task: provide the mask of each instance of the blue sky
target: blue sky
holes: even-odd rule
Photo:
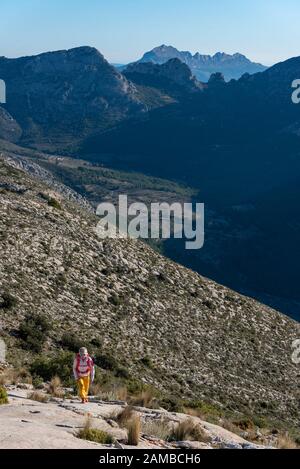
[[[11,57],[34,54],[50,50],[64,49],[82,45],[96,46],[111,62],[125,63],[137,59],[146,51],[160,44],[171,44],[181,50],[212,54],[218,51],[243,53],[253,60],[262,62],[268,65],[300,54],[300,0],[84,0],[0,0],[0,55]]]

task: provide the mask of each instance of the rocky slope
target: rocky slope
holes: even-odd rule
[[[222,72],[228,82],[232,78],[236,79],[240,78],[245,73],[255,73],[263,71],[267,68],[261,64],[252,62],[242,54],[236,53],[232,55],[219,52],[212,56],[200,54],[199,52],[193,55],[188,51],[180,51],[171,46],[161,45],[145,53],[139,62],[150,62],[158,64],[162,64],[171,59],[176,58],[187,64],[189,67],[199,80],[207,82],[212,73]]]
[[[8,359],[17,363],[30,360],[30,354],[20,349],[22,345],[17,332],[20,323],[28,313],[43,314],[51,320],[52,327],[43,351],[48,354],[60,347],[60,339],[65,332],[76,332],[84,343],[100,342],[102,353],[110,354],[133,376],[155,387],[165,394],[187,399],[200,399],[216,404],[221,408],[281,420],[284,424],[297,425],[299,420],[298,367],[291,361],[292,343],[298,333],[297,323],[269,308],[204,278],[164,258],[139,241],[122,239],[100,240],[95,233],[96,219],[43,183],[1,160],[0,173],[0,232],[1,254],[0,275],[1,301],[0,318],[1,334],[8,346]],[[7,304],[8,295],[12,300]]]

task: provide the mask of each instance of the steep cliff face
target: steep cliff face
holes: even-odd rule
[[[101,353],[112,355],[133,376],[156,387],[166,394],[191,399],[203,399],[217,403],[224,408],[282,419],[293,424],[299,419],[298,368],[291,358],[293,340],[298,337],[297,323],[258,302],[242,296],[164,258],[141,242],[127,239],[100,240],[95,233],[96,219],[82,209],[68,201],[58,192],[1,160],[0,169],[0,234],[1,252],[0,275],[0,319],[1,333],[8,346],[8,355],[15,361],[30,360],[30,353],[19,350],[23,343],[15,332],[27,313],[44,314],[53,324],[43,350],[48,354],[60,347],[62,334],[73,332],[85,343],[101,343]],[[146,366],[145,356],[151,358],[151,366]],[[11,298],[9,305],[5,299]]]
[[[61,144],[70,143],[71,139],[77,140],[88,134],[96,128],[103,129],[121,120],[127,116],[143,110],[143,105],[137,97],[135,87],[111,66],[96,49],[88,47],[81,47],[74,49],[46,53],[31,57],[24,57],[16,59],[0,58],[0,76],[5,80],[7,89],[7,100],[6,109],[18,122],[23,130],[22,140],[27,143],[50,145],[52,140]]]

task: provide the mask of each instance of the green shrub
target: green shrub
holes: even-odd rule
[[[90,342],[91,345],[95,347],[100,348],[102,347],[102,342],[99,338],[95,337],[97,338],[93,338]]]
[[[39,387],[43,384],[43,380],[40,376],[36,375],[34,375],[32,379],[32,384],[34,388],[38,388]]]
[[[101,429],[92,428],[91,419],[88,415],[84,427],[75,434],[79,438],[98,443],[103,444],[112,444],[114,441],[113,437],[109,434],[104,431],[100,430]]]
[[[114,441],[113,437],[107,433],[99,429],[93,428],[89,429],[86,429],[88,430],[83,429],[78,432],[77,437],[83,439],[90,441],[91,441],[102,444],[112,444]]]
[[[74,352],[78,352],[79,349],[82,345],[82,341],[76,335],[72,333],[67,332],[63,334],[61,341],[61,345],[69,350],[70,350]]]
[[[70,352],[63,352],[48,358],[43,356],[38,358],[31,364],[30,369],[32,375],[41,377],[45,381],[50,381],[53,376],[58,376],[62,381],[66,385],[71,385],[73,382],[73,369],[74,354]]]
[[[60,210],[62,209],[61,205],[56,199],[51,197],[48,201],[48,205],[56,209]]]
[[[111,304],[115,306],[119,306],[120,305],[124,302],[123,298],[114,293],[108,298],[110,299],[108,299]]]
[[[143,365],[149,368],[152,368],[153,366],[152,362],[150,357],[146,356],[144,357],[139,361],[143,364]]]
[[[0,386],[0,405],[7,404],[8,404],[8,397],[6,389],[4,387]]]
[[[215,418],[222,416],[223,413],[221,409],[217,406],[213,404],[204,401],[198,400],[194,400],[196,401],[188,401],[184,403],[184,406],[187,407],[197,410],[202,416],[217,417]]]
[[[11,295],[10,293],[5,292],[1,295],[0,302],[0,309],[8,309],[6,310],[12,309],[15,305],[16,307],[17,302],[16,298]],[[1,300],[2,298],[2,302]]]
[[[44,200],[48,202],[48,205],[60,210],[61,210],[61,206],[59,202],[53,197],[45,193],[39,193],[39,196]]]
[[[125,380],[130,378],[130,375],[127,369],[123,367],[119,366],[115,371],[115,373],[114,373],[116,377],[125,379]]]
[[[110,371],[116,370],[118,369],[118,365],[116,359],[109,355],[101,354],[95,356],[95,364],[101,368],[107,370],[112,370]]]
[[[170,412],[183,412],[183,407],[180,401],[175,397],[169,396],[171,397],[165,397],[159,400],[159,405],[163,408]]]
[[[52,327],[48,321],[44,316],[40,315],[29,314],[25,317],[24,321],[20,324],[19,331],[19,337],[23,340],[23,344],[24,348],[31,350],[38,353],[42,350],[43,345],[48,336],[48,333]]]

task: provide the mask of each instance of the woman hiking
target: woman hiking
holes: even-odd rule
[[[81,347],[78,354],[76,356],[73,365],[73,369],[74,377],[77,383],[78,388],[78,392],[82,403],[88,402],[88,395],[90,383],[92,383],[94,379],[95,373],[95,369],[94,364],[92,359],[89,355],[87,350],[85,347]]]

